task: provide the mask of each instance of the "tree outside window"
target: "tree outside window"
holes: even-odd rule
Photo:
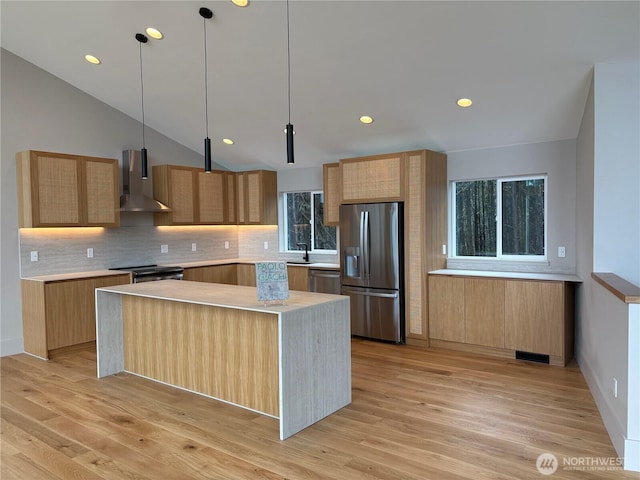
[[[322,192],[295,192],[284,194],[286,238],[286,249],[290,251],[304,251],[306,244],[310,252],[336,252],[336,228],[332,226],[325,226],[323,221],[324,205],[324,197]]]
[[[544,258],[545,252],[546,226],[545,222],[546,214],[545,195],[546,177],[539,177],[479,180],[454,182],[454,186],[455,256],[463,257],[526,258]]]

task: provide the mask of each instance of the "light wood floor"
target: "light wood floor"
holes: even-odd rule
[[[576,366],[563,368],[450,352],[353,340],[353,404],[283,442],[278,440],[277,420],[124,373],[102,379],[95,378],[95,353],[87,350],[67,353],[47,362],[23,354],[1,358],[2,392],[1,479],[138,479],[332,479],[339,480],[362,479],[506,480],[523,479],[639,479],[640,474],[620,471],[570,471],[563,468],[563,458],[617,457],[582,375]],[[552,476],[542,476],[536,469],[536,458],[545,451],[555,454],[561,466]]]

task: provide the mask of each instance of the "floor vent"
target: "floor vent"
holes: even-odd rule
[[[520,351],[516,350],[515,355],[516,360],[523,360],[536,362],[541,363],[549,364],[549,355]]]

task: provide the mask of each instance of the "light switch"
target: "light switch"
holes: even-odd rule
[[[87,258],[93,258],[94,256],[94,249],[90,247],[91,248],[87,248]]]
[[[229,249],[229,241],[225,241],[224,243],[224,247],[225,249]]]
[[[192,242],[191,247],[192,252],[196,252],[197,250],[197,244]]]
[[[559,246],[558,249],[558,257],[560,258],[564,258],[566,255],[566,251],[564,246]]]
[[[268,250],[268,241],[264,241],[264,249],[267,250]]]
[[[30,254],[30,258],[32,262],[37,262],[38,260],[38,251],[31,251]]]
[[[168,253],[168,245],[161,245],[161,253]]]

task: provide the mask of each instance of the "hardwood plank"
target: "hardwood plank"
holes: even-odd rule
[[[584,378],[575,362],[563,368],[451,351],[401,346],[356,339],[352,340],[352,403],[283,442],[278,440],[278,420],[129,374],[121,374],[95,379],[95,352],[88,350],[63,353],[47,362],[24,354],[1,358],[2,390],[2,479],[150,479],[312,479],[345,480],[378,479],[499,480],[540,480],[535,461],[542,452],[554,453],[562,465],[551,478],[562,480],[640,479],[638,473],[619,470],[562,470],[563,457],[617,457]]]

